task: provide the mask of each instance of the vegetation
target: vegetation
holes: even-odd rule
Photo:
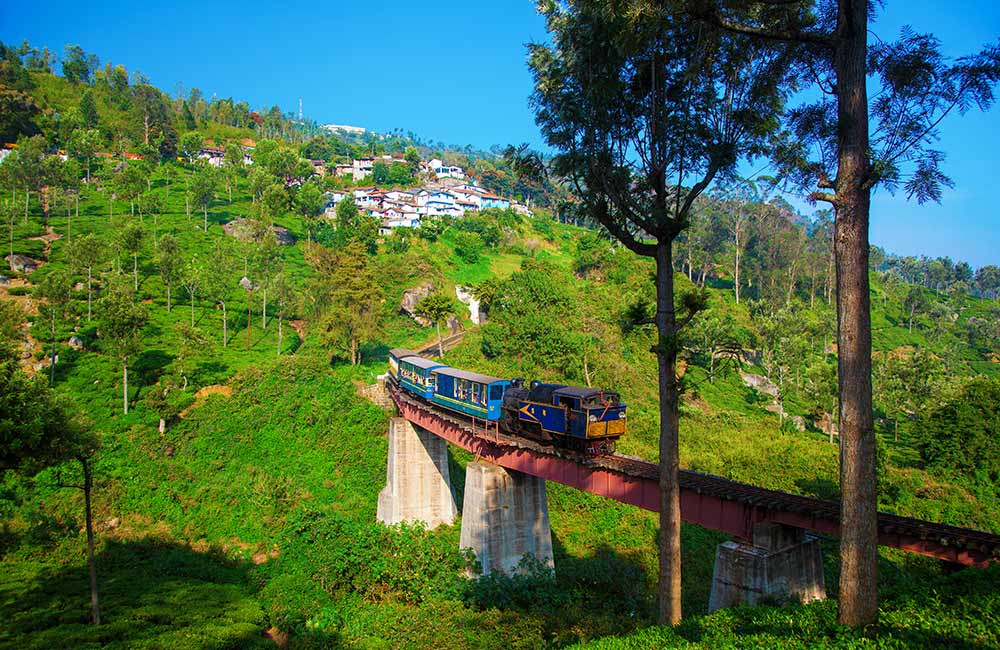
[[[444,354],[445,363],[488,373],[613,388],[628,402],[630,429],[619,451],[659,460],[658,334],[645,326],[656,304],[655,262],[619,245],[606,229],[566,207],[519,151],[475,161],[476,174],[531,189],[535,218],[491,210],[464,219],[431,219],[415,231],[379,236],[376,223],[346,206],[327,218],[317,197],[343,181],[319,178],[301,162],[377,151],[377,147],[304,132],[288,121],[223,100],[157,98],[117,67],[102,69],[74,49],[64,78],[45,72],[46,53],[4,47],[0,83],[22,87],[17,113],[0,112],[19,147],[0,164],[4,230],[11,252],[39,261],[38,270],[4,272],[10,283],[0,287],[0,435],[2,458],[0,557],[0,647],[274,647],[274,638],[293,647],[604,647],[693,646],[988,647],[996,645],[997,569],[948,572],[936,562],[884,549],[879,554],[880,630],[839,628],[834,603],[737,609],[705,615],[715,547],[725,535],[682,524],[684,624],[657,627],[658,521],[648,513],[555,484],[547,486],[557,574],[527,562],[519,577],[464,578],[470,559],[458,550],[459,528],[384,527],[373,522],[384,477],[387,413],[358,396],[358,385],[374,383],[389,347],[423,347],[438,338],[399,311],[404,292],[430,280],[437,288],[425,310],[433,323],[453,312],[466,328],[462,343]],[[827,498],[838,498],[837,402],[830,215],[806,219],[760,189],[735,181],[694,199],[668,271],[678,295],[697,294],[702,307],[676,339],[680,383],[678,464],[775,489]],[[939,260],[906,260],[875,251],[871,264],[875,429],[883,441],[878,499],[882,510],[1000,532],[994,443],[1000,344],[993,272]],[[76,144],[81,165],[60,168],[50,154],[70,141],[59,122],[78,113],[80,124],[99,133],[95,148]],[[489,319],[475,328],[452,298],[455,286],[471,287]],[[425,155],[427,147],[397,133],[376,145]],[[825,540],[827,582],[837,597],[836,541]],[[208,138],[227,153],[219,169],[197,159]],[[774,382],[774,397],[746,386],[735,367]],[[453,449],[449,459],[457,490],[471,456]],[[35,163],[52,172],[40,186],[21,175]],[[64,191],[71,199],[72,222],[53,206]],[[214,176],[207,202],[193,191],[206,175]],[[921,306],[910,315],[911,282],[920,285]],[[254,138],[253,165],[243,166],[244,139]],[[465,163],[470,152],[443,151],[444,157]],[[459,252],[475,236],[478,255]]]

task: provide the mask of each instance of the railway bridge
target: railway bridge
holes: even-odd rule
[[[386,486],[379,497],[378,519],[386,523],[421,520],[431,527],[452,522],[457,512],[448,474],[447,447],[448,441],[476,455],[467,468],[460,545],[473,548],[484,573],[515,571],[522,556],[529,553],[553,567],[545,482],[552,481],[652,511],[659,511],[658,465],[644,460],[621,455],[590,457],[503,434],[492,423],[461,417],[420,400],[387,384],[386,388],[401,417],[392,419]],[[768,598],[791,598],[808,601],[826,597],[818,533],[838,536],[840,503],[765,489],[716,476],[680,470],[682,519],[729,534],[735,539],[718,546],[709,609]],[[1000,559],[1000,535],[883,513],[878,514],[879,544],[965,566],[983,567]]]

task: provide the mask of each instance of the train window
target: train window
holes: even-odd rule
[[[471,386],[471,401],[478,403],[480,400],[480,388],[481,388],[479,384],[473,383]]]
[[[503,386],[498,384],[490,386],[489,393],[489,399],[492,401],[500,401],[503,397]]]

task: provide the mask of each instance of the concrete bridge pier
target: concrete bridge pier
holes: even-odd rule
[[[403,418],[396,417],[390,420],[386,486],[379,494],[377,508],[377,520],[388,525],[421,521],[432,529],[442,524],[452,524],[457,513],[456,503],[451,490],[446,441],[429,431],[413,424]]]
[[[809,602],[825,599],[826,595],[821,551],[818,538],[807,534],[805,530],[774,523],[764,522],[753,525],[753,544],[735,541],[724,542],[718,546],[709,603],[709,611],[744,603],[753,605],[763,601],[788,601]]]
[[[481,460],[467,464],[460,541],[460,547],[473,549],[484,576],[494,572],[513,574],[524,555],[531,554],[550,568],[554,568],[552,545],[548,511],[545,479],[500,467]]]

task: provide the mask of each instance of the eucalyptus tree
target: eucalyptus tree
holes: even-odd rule
[[[678,475],[679,382],[676,372],[679,332],[701,306],[699,298],[685,299],[681,314],[675,308],[672,243],[688,224],[692,203],[717,179],[733,175],[740,159],[764,152],[776,128],[775,113],[782,109],[790,79],[789,52],[755,46],[746,38],[707,28],[654,3],[627,1],[610,6],[596,0],[583,0],[567,5],[550,1],[542,5],[552,45],[531,45],[529,58],[536,82],[533,99],[537,121],[549,145],[558,151],[552,170],[571,184],[588,217],[601,224],[634,253],[655,259],[656,324],[660,422],[660,504],[659,621],[675,623],[681,619],[680,514]]]
[[[119,234],[119,245],[121,250],[127,252],[133,256],[133,275],[134,279],[133,290],[138,291],[138,268],[137,257],[145,241],[146,232],[139,224],[129,223]]]
[[[81,268],[86,269],[87,273],[87,320],[90,321],[92,317],[92,288],[93,268],[105,260],[107,250],[102,240],[92,233],[88,233],[74,240],[69,246],[69,257]]]
[[[77,129],[71,134],[68,145],[68,150],[71,156],[83,160],[85,164],[86,176],[86,183],[89,185],[91,181],[91,162],[96,155],[101,145],[103,140],[100,133],[97,129]]]
[[[228,306],[233,290],[238,286],[238,281],[233,272],[236,258],[232,245],[232,239],[226,237],[216,242],[212,252],[212,259],[213,271],[204,273],[204,293],[222,307],[222,338],[224,347],[228,346]]]
[[[180,247],[174,235],[167,234],[160,238],[156,246],[156,259],[162,281],[166,289],[166,303],[167,311],[171,312],[171,291],[174,284],[180,279],[183,262],[180,257]]]
[[[66,271],[52,271],[46,275],[38,289],[39,296],[44,299],[41,310],[47,315],[50,322],[51,340],[50,375],[49,382],[51,386],[54,382],[56,359],[56,329],[57,321],[64,316],[72,298],[72,278]]]
[[[165,202],[162,195],[154,191],[147,191],[139,196],[140,214],[144,211],[153,216],[153,244],[156,245],[158,237],[158,217],[162,212]]]
[[[101,300],[98,333],[108,353],[115,357],[122,366],[123,388],[123,413],[128,415],[128,373],[129,361],[141,352],[141,341],[142,331],[148,321],[148,314],[141,306],[135,304],[133,291],[118,278],[107,287]]]
[[[208,229],[207,216],[207,211],[214,197],[216,185],[216,180],[214,170],[210,167],[206,165],[199,168],[195,173],[192,180],[190,189],[191,197],[195,204],[201,208],[203,212],[204,224],[204,230],[206,233]]]
[[[952,183],[941,169],[944,153],[936,148],[940,123],[949,113],[988,108],[993,102],[993,88],[1000,78],[1000,47],[992,45],[975,54],[952,61],[943,56],[937,38],[905,28],[897,41],[881,40],[869,45],[869,23],[877,16],[872,2],[857,0],[754,0],[737,4],[718,0],[687,0],[687,10],[704,24],[752,38],[756,44],[770,48],[798,48],[803,77],[819,89],[819,98],[787,113],[787,131],[792,137],[770,150],[781,171],[795,177],[801,187],[815,188],[809,198],[831,204],[835,212],[835,258],[837,287],[839,416],[842,445],[841,480],[841,559],[839,621],[846,625],[864,625],[877,619],[877,541],[876,446],[872,408],[872,378],[869,267],[869,219],[872,189],[880,185],[892,191],[899,187],[919,201],[940,201],[943,189]],[[876,91],[869,97],[869,84]]]
[[[189,294],[191,311],[190,313],[191,327],[195,327],[195,304],[198,291],[204,286],[206,278],[206,269],[202,263],[198,260],[197,255],[193,255],[184,266],[181,272],[181,282]]]

